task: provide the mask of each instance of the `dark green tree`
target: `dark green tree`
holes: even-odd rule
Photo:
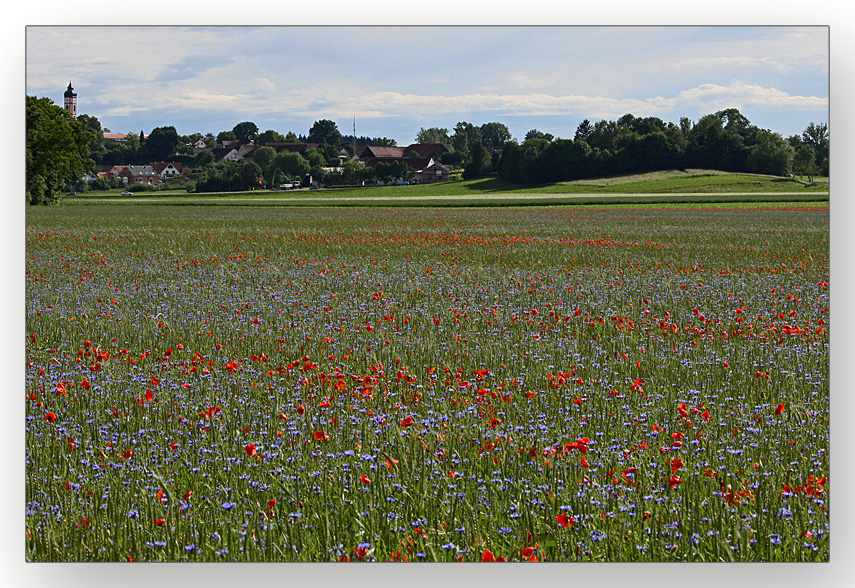
[[[255,143],[258,145],[264,145],[265,143],[276,142],[286,142],[285,136],[281,134],[274,130],[269,129],[259,134],[255,139]]]
[[[813,148],[808,145],[801,145],[795,153],[793,166],[796,174],[806,176],[808,177],[808,182],[812,184],[812,176],[816,174],[815,151]]]
[[[594,128],[588,119],[584,119],[577,127],[576,132],[575,130],[574,140],[585,140],[593,132]]]
[[[814,149],[816,162],[819,164],[825,159],[829,158],[829,144],[828,125],[824,123],[816,123],[810,122],[802,134],[802,141]]]
[[[489,122],[480,125],[481,139],[481,144],[487,146],[500,147],[512,138],[511,134],[507,126],[498,122]]]
[[[490,154],[484,145],[479,143],[475,145],[471,148],[469,161],[465,167],[462,175],[463,179],[468,180],[482,176],[492,170],[492,162]]]
[[[268,147],[258,147],[253,153],[253,161],[261,168],[262,172],[266,174],[269,169],[272,165],[276,155],[275,149]]]
[[[257,137],[259,130],[256,124],[249,121],[237,123],[232,130],[236,138],[245,144],[253,141]]]
[[[753,143],[748,149],[746,159],[747,171],[754,173],[767,174],[781,176],[786,176],[792,171],[795,153],[791,145],[779,134],[767,130],[757,129],[752,135]]]
[[[336,123],[327,119],[323,119],[315,122],[309,131],[308,142],[313,143],[324,143],[337,146],[341,143],[341,134],[338,129]]]
[[[456,123],[454,130],[454,134],[452,137],[452,145],[454,150],[461,153],[468,154],[474,145],[481,143],[481,129],[472,124],[464,121]]]
[[[550,142],[553,141],[555,137],[549,133],[545,133],[536,129],[530,129],[526,134],[523,141],[527,141],[530,139],[544,139]]]
[[[99,120],[93,116],[85,114],[79,114],[76,120],[81,123],[91,132],[93,137],[90,146],[90,157],[94,160],[96,164],[101,164],[106,154],[106,148],[103,129]]]
[[[179,142],[177,130],[172,126],[154,128],[145,141],[143,148],[143,153],[147,162],[160,161],[168,160],[173,153]]]
[[[48,98],[37,98],[33,96],[26,96],[26,198],[28,204],[57,204],[61,199],[61,195],[66,185],[72,184],[94,167],[94,163],[89,157],[89,151],[93,136],[87,125],[73,118],[62,108],[56,105]]]
[[[416,136],[415,142],[418,144],[441,144],[447,149],[451,150],[451,140],[448,129],[435,127],[433,127],[426,129],[421,127]]]
[[[724,129],[730,133],[739,135],[743,137],[747,135],[751,129],[750,121],[735,108],[730,108],[715,112],[715,116],[719,118],[724,124]]]
[[[253,189],[261,186],[260,181],[262,175],[262,171],[259,165],[254,162],[251,162],[242,164],[241,173],[240,171],[242,187],[244,189]]]
[[[297,179],[301,181],[307,175],[311,173],[312,167],[308,160],[299,153],[283,152],[275,156],[273,164],[275,169],[276,167],[293,179]]]
[[[234,131],[228,130],[230,131],[223,131],[219,132],[216,138],[216,143],[221,144],[227,141],[233,141],[237,139],[236,135],[235,135]]]

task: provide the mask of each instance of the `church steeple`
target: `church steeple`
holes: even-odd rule
[[[64,107],[67,112],[75,119],[77,115],[77,94],[72,85],[71,81],[70,81],[67,89],[64,94]]]

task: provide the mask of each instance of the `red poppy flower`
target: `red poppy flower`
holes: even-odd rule
[[[253,456],[257,455],[256,448],[257,447],[253,444],[249,444],[245,446],[245,450],[246,450],[248,456]]]
[[[187,491],[183,496],[183,497],[185,500],[189,500],[189,499],[193,493],[192,489],[191,491]]]
[[[361,482],[365,484],[370,484],[371,482],[370,478],[368,476],[363,474],[360,477]]]
[[[564,528],[568,528],[575,523],[575,518],[564,514],[560,514],[556,516],[558,523],[562,525]]]
[[[315,431],[313,435],[314,439],[318,441],[322,441],[326,439],[327,437],[324,433],[323,431]]]
[[[504,562],[507,560],[502,556],[496,557],[489,549],[485,549],[481,559],[482,562]]]
[[[680,458],[676,458],[671,461],[671,465],[672,473],[676,473],[678,470],[683,468],[684,467],[684,463]]]
[[[129,459],[131,458],[133,454],[133,450],[129,450],[131,449],[127,450],[124,450],[122,455],[125,460]]]
[[[414,421],[412,417],[407,417],[407,418],[403,420],[400,424],[401,428],[406,428],[410,426],[414,423]]]
[[[637,472],[637,468],[635,467],[631,467],[631,468],[624,469],[622,473],[622,477],[626,479],[628,475],[633,475]]]
[[[159,518],[160,519],[155,519],[154,524],[155,522],[156,526],[164,526],[166,522],[165,519]]]
[[[782,403],[780,403],[777,407],[775,411],[776,416],[781,414],[785,409],[785,405]]]
[[[491,418],[489,422],[490,425],[494,428],[496,428],[502,421],[499,419],[495,418]]]
[[[304,405],[299,405],[301,406],[297,407],[296,412],[300,415],[302,415],[304,413],[305,409]]]
[[[52,424],[57,417],[56,413],[51,412],[48,413],[43,416],[47,420]]]
[[[682,482],[681,478],[678,476],[672,476],[669,480],[669,489],[672,489],[678,485]]]

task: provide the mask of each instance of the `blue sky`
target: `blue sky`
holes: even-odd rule
[[[59,103],[70,79],[78,93],[78,111],[98,117],[103,126],[118,132],[150,132],[154,127],[174,125],[180,134],[220,132],[248,119],[263,129],[306,134],[316,119],[332,119],[345,135],[351,132],[355,115],[358,135],[391,137],[401,145],[412,142],[420,128],[441,127],[451,130],[457,122],[503,122],[520,141],[531,128],[570,138],[581,120],[615,119],[626,113],[677,122],[682,115],[694,120],[723,108],[738,108],[755,125],[788,135],[800,133],[809,122],[828,122],[829,74],[829,29],[824,26],[783,27],[607,26],[372,26],[175,27],[53,26],[35,25],[26,28],[26,94],[48,97]]]

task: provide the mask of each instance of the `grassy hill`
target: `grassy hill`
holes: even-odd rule
[[[422,185],[334,188],[319,190],[272,191],[260,190],[236,193],[203,194],[151,191],[124,197],[114,192],[91,192],[63,199],[66,204],[102,203],[128,203],[300,205],[320,204],[353,206],[367,204],[377,206],[404,205],[444,205],[463,206],[534,204],[592,204],[607,200],[611,203],[769,201],[827,200],[828,180],[810,185],[796,179],[752,174],[738,174],[706,170],[674,170],[653,173],[534,186],[515,185],[494,177]]]

